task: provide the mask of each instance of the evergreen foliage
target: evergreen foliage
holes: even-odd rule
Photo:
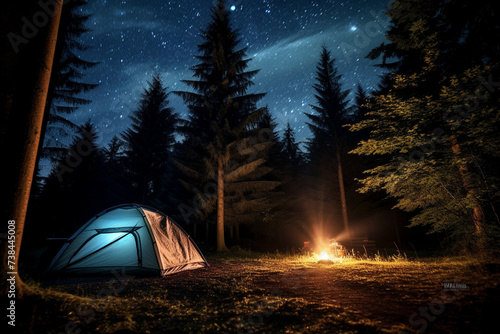
[[[308,125],[312,133],[312,139],[308,142],[309,158],[312,169],[311,177],[316,179],[312,183],[317,185],[315,189],[315,196],[319,201],[311,206],[318,207],[325,211],[326,218],[320,220],[332,220],[328,215],[335,215],[340,211],[346,235],[349,239],[349,227],[344,177],[342,165],[348,142],[348,130],[343,127],[348,122],[350,115],[347,97],[349,90],[342,90],[340,81],[341,77],[328,50],[324,46],[321,52],[320,59],[316,68],[316,83],[313,87],[316,92],[315,97],[317,104],[311,106],[314,112],[306,115],[309,120]],[[338,210],[336,205],[332,206],[333,198],[337,197],[337,193],[339,198],[334,201],[340,204],[340,210]]]
[[[199,219],[206,217],[215,209],[217,213],[217,250],[227,250],[224,239],[225,215],[225,204],[224,197],[228,191],[237,191],[240,196],[253,190],[257,182],[263,187],[272,188],[272,184],[259,181],[252,182],[248,179],[253,174],[265,175],[265,170],[259,170],[266,160],[259,154],[269,146],[268,142],[260,140],[258,136],[259,129],[257,125],[264,109],[256,107],[256,103],[265,95],[248,93],[248,89],[253,85],[251,79],[258,71],[246,71],[249,61],[246,57],[246,48],[238,49],[239,39],[237,30],[231,28],[230,13],[223,1],[218,1],[212,9],[211,21],[202,33],[203,41],[198,47],[199,54],[195,57],[200,62],[192,68],[195,80],[183,80],[193,91],[176,92],[188,104],[189,118],[181,128],[186,139],[185,144],[186,154],[183,161],[179,160],[177,165],[188,178],[184,185],[193,191],[206,188],[213,183],[217,193],[196,191],[196,206],[188,206],[189,215],[195,213]],[[229,190],[229,186],[238,181],[237,189]],[[232,210],[246,210],[233,205]]]
[[[303,163],[302,158],[302,154],[298,143],[296,142],[294,133],[289,122],[287,122],[286,130],[284,130],[282,143],[281,141],[282,154],[285,160],[290,166],[295,168],[299,166]]]
[[[88,120],[79,130],[71,144],[66,150],[66,155],[59,160],[47,177],[45,184],[38,199],[37,208],[43,212],[35,212],[29,222],[28,235],[34,231],[43,231],[41,235],[45,234],[47,230],[44,224],[39,225],[39,220],[33,217],[45,217],[44,221],[51,226],[49,230],[53,236],[62,237],[68,237],[73,233],[94,214],[103,210],[109,206],[110,202],[108,178],[106,171],[104,156],[96,143],[98,137],[95,126]]]
[[[341,145],[342,140],[345,140],[348,131],[343,126],[349,120],[349,110],[347,97],[350,91],[342,89],[340,81],[341,77],[337,69],[334,65],[334,60],[331,56],[330,52],[324,46],[321,52],[320,59],[316,68],[316,82],[313,87],[316,92],[315,97],[317,104],[311,106],[315,113],[306,114],[309,120],[307,124],[311,131],[313,136],[311,140],[308,144],[309,153],[311,157],[317,154],[326,153],[334,157],[338,149]]]
[[[140,101],[138,109],[134,111],[130,117],[132,121],[131,127],[122,134],[125,147],[126,172],[133,189],[132,200],[145,204],[151,204],[154,199],[158,199],[168,184],[167,176],[171,167],[171,157],[178,123],[178,119],[172,108],[168,107],[168,94],[159,75],[155,75],[144,92]],[[116,149],[117,142],[113,143],[111,149]]]
[[[44,119],[43,138],[43,156],[56,160],[65,152],[63,139],[69,137],[78,130],[78,126],[68,119],[68,115],[74,113],[80,106],[89,104],[91,100],[81,95],[93,89],[98,85],[83,81],[85,71],[97,65],[98,63],[85,60],[81,58],[79,54],[90,48],[79,39],[83,35],[91,30],[85,26],[91,15],[83,13],[84,7],[88,4],[88,0],[75,0],[64,4],[60,22],[57,42]]]
[[[133,202],[148,204],[168,213],[181,223],[206,223],[205,238],[213,237],[209,227],[215,224],[217,251],[227,251],[225,234],[229,231],[229,246],[240,243],[240,226],[261,248],[287,244],[279,238],[286,229],[304,229],[318,222],[330,223],[330,237],[346,232],[342,241],[347,241],[354,226],[371,212],[387,211],[388,204],[411,214],[410,227],[423,227],[429,232],[444,236],[470,249],[481,249],[497,245],[500,238],[500,178],[497,171],[500,160],[499,114],[500,90],[500,26],[493,3],[485,0],[395,0],[387,12],[391,20],[386,42],[370,51],[367,58],[381,60],[379,66],[387,70],[375,92],[366,92],[359,83],[352,102],[348,100],[349,91],[342,88],[342,78],[330,51],[323,47],[315,70],[314,103],[306,117],[312,136],[306,145],[307,153],[302,153],[289,122],[279,137],[271,110],[257,105],[265,94],[252,93],[253,79],[259,70],[250,70],[246,47],[240,47],[240,34],[231,24],[231,14],[223,0],[218,0],[212,8],[210,21],[202,32],[192,79],[182,81],[189,89],[173,92],[183,99],[188,109],[187,119],[179,119],[169,104],[169,94],[158,74],[153,77],[132,114],[130,128],[112,139],[105,149],[97,147],[97,131],[90,121],[79,127],[68,120],[68,115],[91,101],[81,96],[96,86],[85,82],[83,73],[97,64],[80,58],[79,54],[88,48],[78,39],[89,30],[84,26],[90,16],[82,13],[87,0],[74,0],[64,6],[47,103],[45,151],[55,165],[44,183],[33,187],[34,202],[28,222],[28,237],[49,230],[52,236],[67,237],[95,213],[115,204]],[[69,146],[63,148],[60,140],[72,131],[77,133]],[[10,111],[5,119],[22,125],[21,117]],[[18,135],[3,125],[2,134]],[[16,154],[17,147],[6,151],[11,155]],[[23,106],[21,102],[16,92],[16,104]],[[2,144],[7,147],[10,142],[4,138]],[[36,217],[45,217],[41,224]]]
[[[457,22],[457,16],[479,6],[471,1],[445,2],[400,0],[393,3],[388,13],[392,21],[392,26],[387,35],[390,43],[373,50],[368,57],[397,58],[390,66],[394,71],[390,76],[390,84],[385,91],[375,95],[366,118],[350,128],[354,130],[370,130],[370,135],[367,140],[363,140],[353,152],[358,154],[384,157],[381,163],[365,172],[369,175],[361,180],[363,192],[382,189],[398,201],[396,207],[415,213],[410,226],[426,225],[430,232],[446,232],[456,240],[467,241],[466,245],[483,248],[486,241],[498,238],[498,188],[499,180],[494,170],[499,158],[499,145],[497,131],[499,127],[498,105],[499,97],[498,83],[491,81],[499,75],[498,47],[490,40],[491,30],[498,31],[500,25],[486,26],[491,14],[480,10],[481,19],[464,14],[465,22]]]

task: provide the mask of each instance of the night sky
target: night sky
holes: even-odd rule
[[[232,12],[233,28],[239,28],[241,35],[241,47],[248,47],[247,56],[252,58],[248,70],[261,69],[250,92],[268,93],[258,106],[268,106],[281,131],[289,120],[299,141],[305,141],[310,135],[303,112],[311,112],[310,104],[315,102],[312,87],[322,44],[331,50],[343,79],[344,89],[355,90],[357,83],[369,91],[376,87],[383,70],[373,66],[378,62],[368,60],[364,57],[374,47],[385,41],[384,33],[388,25],[388,18],[382,14],[388,4],[388,0],[324,0],[310,1],[276,0],[226,0]],[[86,71],[85,82],[99,83],[98,88],[84,95],[94,102],[81,108],[70,118],[78,124],[85,122],[89,117],[97,127],[100,135],[99,145],[105,146],[113,135],[120,133],[130,125],[129,115],[137,107],[140,96],[153,74],[159,73],[168,91],[188,89],[180,80],[192,78],[190,67],[196,64],[196,46],[201,43],[200,30],[205,28],[210,19],[210,10],[214,1],[186,1],[100,0],[92,2],[83,10],[93,15],[86,24],[92,31],[83,35],[82,40],[91,48],[81,54],[83,59],[101,62],[98,66]],[[170,94],[170,104],[181,117],[186,117],[186,107],[180,97]]]

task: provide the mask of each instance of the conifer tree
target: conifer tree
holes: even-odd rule
[[[295,139],[295,135],[291,127],[290,122],[287,122],[287,126],[285,130],[283,135],[283,139],[281,143],[282,148],[282,152],[284,159],[288,162],[291,167],[297,167],[301,162],[301,155],[299,146]]]
[[[88,98],[82,97],[82,93],[88,92],[98,86],[83,80],[85,71],[97,65],[98,63],[83,59],[80,54],[89,48],[80,40],[81,36],[91,30],[85,26],[91,15],[82,13],[87,4],[88,0],[73,0],[63,6],[58,34],[58,42],[56,46],[54,62],[47,99],[42,135],[43,157],[56,159],[66,151],[63,138],[71,137],[72,133],[78,130],[78,126],[68,119],[68,115],[72,114],[81,106],[92,102]]]
[[[107,202],[109,202],[109,206],[112,206],[128,202],[134,197],[134,188],[131,186],[128,171],[128,166],[126,152],[126,143],[116,135],[114,135],[106,147],[102,149],[105,165],[106,182],[108,185],[108,197]]]
[[[116,135],[112,137],[112,138],[107,147],[103,149],[103,153],[107,164],[111,165],[116,166],[122,165],[125,154],[124,155],[125,147],[125,142]]]
[[[342,90],[340,82],[341,77],[334,65],[334,60],[327,49],[323,47],[321,52],[320,61],[318,62],[316,74],[316,83],[313,87],[316,92],[315,97],[318,104],[311,107],[316,113],[306,114],[310,121],[307,123],[313,135],[313,137],[308,144],[311,164],[333,166],[335,166],[338,186],[343,224],[346,238],[350,239],[349,223],[345,187],[344,174],[342,166],[342,156],[345,149],[345,144],[348,132],[343,126],[348,123],[348,112],[349,112],[347,96],[350,91]]]
[[[217,251],[227,250],[224,237],[225,219],[225,200],[226,186],[255,172],[258,167],[264,163],[264,159],[254,154],[261,151],[268,143],[250,140],[253,126],[258,122],[263,110],[256,108],[256,104],[264,95],[248,93],[248,89],[253,85],[251,79],[258,71],[246,71],[250,59],[246,58],[246,48],[238,49],[239,38],[237,30],[231,27],[230,14],[224,2],[219,0],[212,9],[211,20],[206,29],[202,31],[203,42],[198,47],[199,54],[195,57],[201,62],[192,68],[195,80],[183,80],[193,91],[176,92],[185,100],[189,110],[189,118],[182,129],[186,139],[186,159],[178,163],[179,167],[189,179],[184,184],[191,189],[204,189],[207,184],[214,182],[216,193],[197,191],[197,207],[192,210],[205,215],[215,209],[217,214]],[[242,188],[246,185],[241,183]]]
[[[279,222],[279,210],[285,199],[279,187],[284,180],[282,161],[280,154],[279,140],[276,130],[276,124],[268,109],[264,108],[263,114],[253,129],[254,136],[249,137],[250,144],[247,146],[254,151],[246,160],[265,159],[264,163],[241,179],[234,181],[226,186],[226,217],[228,221],[230,236],[233,237],[233,228],[235,233],[235,239],[239,239],[239,224],[246,224],[250,230],[254,231],[254,235],[265,235],[269,240],[276,235],[275,231]],[[264,223],[267,228],[262,230]]]
[[[130,117],[132,121],[131,127],[123,133],[122,137],[126,147],[125,151],[126,169],[134,190],[134,199],[142,203],[149,203],[160,194],[165,185],[166,177],[177,130],[178,119],[172,108],[169,107],[168,94],[159,75],[155,75],[143,94],[138,107]]]
[[[369,110],[367,106],[367,105],[369,101],[369,97],[368,95],[361,85],[358,84],[354,101],[355,102],[354,107],[354,117],[352,117],[356,120],[358,119],[360,120],[365,118]]]
[[[311,179],[306,177],[304,172],[306,165],[304,160],[304,156],[295,137],[295,132],[288,121],[287,126],[284,130],[280,144],[281,153],[280,156],[282,161],[280,165],[282,172],[282,185],[278,188],[281,192],[282,199],[279,203],[279,216],[281,221],[280,228],[280,237],[282,232],[286,233],[291,229],[302,231],[304,226],[304,221],[307,221],[303,204],[309,201],[310,194],[306,190],[310,185]],[[279,241],[282,246],[290,246],[297,247],[302,246],[302,240],[298,240],[289,237],[283,238],[279,237]]]
[[[494,9],[490,5],[484,4],[492,13],[480,11],[484,21],[469,16],[468,10],[476,13],[478,4],[471,1],[445,2],[401,0],[394,2],[388,12],[393,24],[387,36],[390,42],[372,51],[368,57],[396,57],[388,88],[380,94],[376,94],[368,112],[368,119],[357,124],[353,129],[370,129],[370,139],[361,142],[355,153],[366,155],[377,155],[385,157],[378,166],[367,171],[370,175],[363,179],[363,191],[382,189],[398,200],[397,207],[410,212],[419,212],[412,219],[411,226],[422,225],[430,226],[430,232],[446,231],[460,240],[465,240],[476,249],[485,247],[487,239],[493,237],[498,221],[498,179],[493,167],[498,161],[499,138],[493,134],[498,127],[497,106],[499,93],[498,84],[491,79],[499,73],[498,49],[492,46],[491,31],[500,31],[499,24],[490,26],[482,23],[490,21]],[[457,13],[463,13],[465,21],[459,23],[456,18]]]
[[[78,229],[87,219],[91,218],[93,212],[100,212],[108,206],[107,197],[108,187],[103,153],[97,145],[98,136],[94,125],[88,120],[84,125],[80,127],[71,144],[67,147],[65,156],[61,157],[48,176],[39,199],[42,212],[36,213],[35,217],[44,217],[50,224],[50,232],[62,237],[68,237]],[[39,221],[34,219],[29,222],[35,231],[40,231],[39,226],[35,226]]]

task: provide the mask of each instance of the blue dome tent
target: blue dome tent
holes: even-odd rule
[[[163,276],[186,270],[208,267],[208,263],[199,249],[187,233],[178,225],[166,215],[151,207],[134,204],[125,204],[105,210],[91,219],[69,238],[57,254],[47,270],[48,274],[70,274],[74,275],[103,274],[110,273],[114,270],[124,270],[128,273],[135,274],[157,274]]]

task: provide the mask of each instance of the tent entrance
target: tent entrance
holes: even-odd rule
[[[132,227],[119,227],[95,229],[95,233],[86,240],[82,244],[68,261],[67,267],[71,267],[76,265],[84,267],[107,266],[106,260],[110,258],[115,258],[115,264],[118,257],[121,261],[123,266],[135,266],[142,267],[142,248],[141,239],[138,230],[143,226],[134,226]],[[100,257],[105,261],[97,261]],[[135,256],[133,256],[133,249],[135,249]]]

